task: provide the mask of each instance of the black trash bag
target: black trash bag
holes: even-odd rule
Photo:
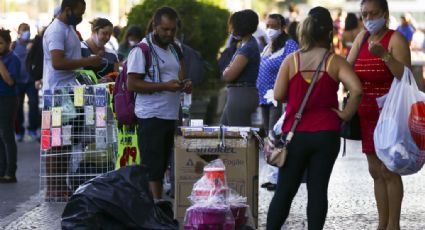
[[[177,221],[173,219],[172,205],[169,201],[168,204],[155,205],[151,194],[149,190],[148,181],[145,169],[140,166],[128,166],[102,175],[88,181],[80,186],[71,197],[62,214],[61,227],[65,230],[69,229],[76,230],[88,229],[93,230],[100,229],[105,230],[112,229],[116,230],[123,229],[158,230],[173,229],[178,230],[179,226]]]

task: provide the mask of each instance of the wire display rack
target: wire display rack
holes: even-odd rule
[[[45,202],[66,202],[75,190],[86,181],[114,169],[117,149],[116,124],[112,111],[111,100],[113,85],[109,84],[65,87],[58,88],[53,91],[44,91],[43,96],[42,124],[40,150],[40,186]]]

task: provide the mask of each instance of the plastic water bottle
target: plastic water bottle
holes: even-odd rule
[[[192,101],[192,94],[184,93],[182,93],[182,98],[181,102],[182,110],[182,120],[183,126],[190,126],[190,109]]]

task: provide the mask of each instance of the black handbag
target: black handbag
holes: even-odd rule
[[[340,136],[345,139],[354,140],[361,140],[360,122],[358,113],[356,112],[352,118],[348,121],[343,121],[341,125],[341,127]],[[346,105],[349,98],[349,94],[346,94],[348,95],[344,97],[343,102],[343,108]]]

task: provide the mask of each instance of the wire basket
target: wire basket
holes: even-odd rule
[[[40,187],[45,201],[52,202],[66,202],[72,193],[82,184],[90,179],[114,169],[117,148],[116,125],[111,104],[111,85],[101,85],[62,87],[56,89],[52,92],[47,90],[43,92],[42,124],[40,150]]]

